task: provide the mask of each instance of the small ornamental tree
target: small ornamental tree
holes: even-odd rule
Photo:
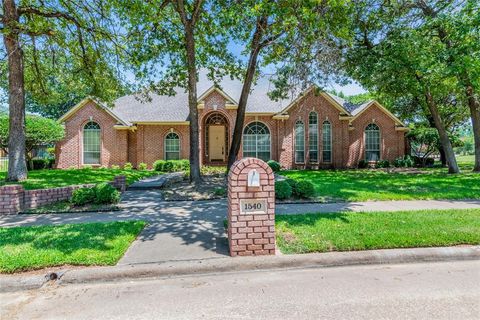
[[[27,161],[31,160],[31,151],[36,147],[53,144],[60,140],[64,137],[64,129],[62,125],[53,120],[34,115],[27,115],[26,118],[26,149],[25,149]],[[5,114],[0,116],[0,147],[8,154],[9,128],[9,116]]]

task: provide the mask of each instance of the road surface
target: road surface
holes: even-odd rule
[[[53,286],[34,291],[0,294],[0,319],[178,319],[463,319],[480,319],[480,261],[363,266],[265,271],[196,276],[112,283],[103,283],[61,286]]]

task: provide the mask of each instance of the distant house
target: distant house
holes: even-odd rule
[[[247,107],[240,157],[255,157],[265,160],[273,159],[280,162],[284,168],[340,168],[355,167],[360,160],[375,161],[383,159],[392,160],[405,154],[405,133],[407,129],[401,121],[375,100],[359,105],[352,105],[340,98],[326,92],[318,92],[313,86],[292,99],[273,101],[267,95],[270,84],[265,80],[260,80],[251,92]],[[56,164],[57,168],[81,167],[85,165],[101,166],[122,165],[129,161],[135,166],[143,162],[151,166],[156,159],[181,159],[189,157],[189,127],[188,94],[181,88],[174,97],[151,94],[147,102],[132,94],[115,100],[113,109],[91,98],[86,98],[59,119],[65,125],[66,137],[56,145]],[[200,147],[198,151],[203,165],[226,165],[241,89],[241,82],[227,80],[217,86],[203,81],[198,83],[199,98],[197,106],[199,114]]]

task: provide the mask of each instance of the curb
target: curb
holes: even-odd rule
[[[45,274],[47,275],[0,276],[0,293],[24,290],[37,289],[54,280],[59,284],[78,284],[107,282],[179,276],[185,276],[220,273],[283,269],[308,268],[316,268],[380,264],[392,264],[447,261],[480,260],[480,246],[463,246],[461,247],[447,247],[375,250],[363,251],[337,252],[251,257],[240,257],[232,258],[228,257],[194,260],[172,261],[144,264],[120,265],[108,267],[96,267],[80,269],[60,269],[56,272]]]

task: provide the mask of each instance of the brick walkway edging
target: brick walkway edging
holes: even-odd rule
[[[275,200],[274,177],[273,171],[264,161],[254,158],[244,158],[234,163],[230,169],[228,177],[228,235],[230,254],[232,256],[267,255],[275,254]],[[262,213],[243,213],[240,207],[242,199],[258,200],[266,203],[266,207]],[[259,175],[260,186],[257,187],[247,186],[248,173],[252,170],[256,170]]]
[[[0,187],[0,215],[8,215],[17,214],[25,210],[32,209],[49,204],[70,199],[74,190],[84,187],[93,187],[95,184],[86,184],[84,185],[75,185],[63,187],[45,189],[25,190],[22,185],[7,185]],[[121,192],[126,191],[126,177],[122,175],[114,177],[113,181],[109,183]]]

